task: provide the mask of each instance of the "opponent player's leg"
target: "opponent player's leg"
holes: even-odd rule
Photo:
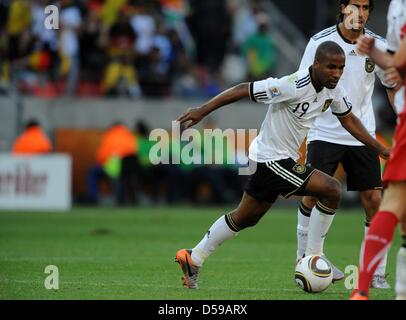
[[[397,256],[396,285],[395,289],[397,294],[397,300],[406,300],[406,235],[405,237],[406,231],[406,213],[404,213],[402,217],[401,223],[402,239],[402,243]]]
[[[400,249],[398,253],[397,259],[396,288],[397,295],[397,299],[402,300],[406,300],[406,212],[402,217],[401,224],[401,228],[400,228],[402,240]]]
[[[312,218],[309,227],[312,231],[309,235],[308,240],[306,254],[323,254],[323,247],[324,239],[330,227],[334,217],[335,212],[339,205],[341,198],[341,183],[336,179],[320,171],[316,170],[315,171],[309,180],[304,190],[304,194],[307,196],[312,196],[318,199],[315,207],[312,212]]]
[[[366,225],[367,223],[369,226],[374,216],[378,210],[382,200],[382,190],[380,189],[376,189],[374,190],[370,190],[360,191],[360,197],[361,203],[365,211],[366,220],[365,218]]]
[[[368,295],[369,285],[376,268],[383,256],[387,251],[391,244],[395,229],[399,221],[404,222],[404,217],[406,213],[406,172],[405,168],[406,152],[406,113],[402,113],[398,119],[399,123],[396,129],[394,147],[391,153],[391,157],[386,167],[383,180],[387,185],[379,211],[373,218],[368,234],[364,240],[362,254],[360,258],[360,271],[358,289],[352,299],[356,300],[358,295]],[[406,279],[402,278],[402,273],[398,279],[399,283],[406,284]],[[400,261],[405,261],[401,257]]]
[[[271,203],[257,200],[245,192],[237,209],[226,215],[219,218],[209,229],[202,239],[193,249],[189,250],[183,249],[178,251],[175,258],[182,268],[183,274],[182,280],[184,285],[189,288],[195,289],[198,287],[197,282],[197,277],[200,269],[205,260],[222,244],[227,240],[238,234],[243,229],[256,225],[263,216],[271,207]]]
[[[321,141],[313,141],[307,145],[306,160],[308,165],[325,173],[332,176],[336,170],[341,158],[343,154],[343,146]],[[302,258],[306,251],[309,231],[309,226],[311,218],[311,213],[318,200],[317,198],[309,196],[303,197],[298,209],[297,240],[297,259]]]
[[[392,242],[395,229],[399,221],[401,221],[406,213],[406,182],[394,182],[389,184],[387,189],[385,190],[382,202],[379,211],[374,217],[367,235],[363,243],[362,252],[360,259],[360,270],[358,292],[360,292],[364,295],[368,296],[370,283],[374,273],[381,259],[386,253]],[[405,284],[406,280],[402,278],[400,282]]]
[[[364,236],[366,237],[372,220],[374,216],[378,211],[382,198],[382,192],[379,188],[374,190],[368,190],[360,192],[360,197],[362,205],[364,208],[366,217],[365,221]],[[386,279],[386,270],[388,251],[383,257],[376,270],[373,279],[371,283],[371,288],[384,289],[390,289],[390,286]]]

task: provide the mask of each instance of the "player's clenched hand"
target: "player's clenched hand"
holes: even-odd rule
[[[360,36],[357,41],[357,50],[360,55],[369,55],[374,47],[375,45],[375,38],[366,36]]]
[[[190,108],[184,113],[175,121],[177,121],[181,124],[183,124],[187,123],[185,128],[188,128],[198,123],[204,118],[205,114],[202,110],[201,108]]]
[[[384,160],[388,160],[390,158],[391,148],[387,148],[385,149],[381,152],[380,157],[384,159]]]
[[[399,72],[396,68],[392,67],[385,70],[385,82],[389,84],[396,84],[396,88],[397,88],[402,85],[403,81],[401,76]]]

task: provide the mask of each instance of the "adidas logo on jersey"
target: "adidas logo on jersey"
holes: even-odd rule
[[[357,54],[354,49],[347,55],[352,56],[357,56]]]

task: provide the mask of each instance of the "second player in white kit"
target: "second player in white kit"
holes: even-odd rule
[[[323,30],[310,39],[301,62],[300,69],[305,68],[312,64],[317,48],[320,44],[326,41],[333,41],[342,47],[346,56],[346,67],[339,83],[344,87],[353,106],[352,112],[358,117],[371,135],[375,137],[376,127],[372,99],[376,76],[387,90],[392,103],[395,92],[392,85],[384,82],[384,72],[375,65],[372,60],[357,53],[356,40],[360,35],[365,34],[375,38],[377,46],[383,50],[387,47],[386,40],[364,27],[373,8],[373,2],[369,0],[340,0],[342,16],[342,21],[337,25]],[[316,119],[314,127],[310,130],[307,139],[307,164],[332,176],[341,162],[347,175],[347,190],[352,191],[359,191],[362,204],[364,208],[366,217],[364,230],[366,235],[371,220],[380,204],[382,187],[380,162],[378,154],[353,137],[349,132],[344,129],[332,112],[326,112]],[[299,207],[297,233],[298,242],[297,259],[307,254],[323,251],[325,239],[334,217],[332,214],[312,214],[316,199],[305,197]],[[386,262],[386,257],[376,272],[376,276],[372,285],[377,288],[390,288],[385,278]],[[356,29],[347,29],[347,13],[354,9],[358,11],[360,22]],[[334,267],[334,281],[343,279],[344,275],[338,268]]]

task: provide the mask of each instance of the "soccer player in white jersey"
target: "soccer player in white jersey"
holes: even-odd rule
[[[300,65],[300,70],[312,65],[317,46],[326,41],[333,41],[342,47],[346,55],[346,67],[339,83],[344,87],[353,106],[353,113],[359,118],[370,134],[374,137],[376,129],[372,100],[376,74],[387,89],[392,104],[395,92],[392,87],[384,82],[384,72],[380,69],[368,58],[357,54],[356,39],[364,33],[376,39],[377,46],[386,50],[386,41],[364,27],[373,8],[373,0],[340,0],[340,23],[318,33],[310,39]],[[361,201],[366,216],[364,229],[366,234],[373,216],[380,205],[382,189],[380,160],[377,153],[359,141],[343,128],[333,113],[329,111],[324,113],[316,119],[315,125],[310,131],[307,138],[307,149],[306,162],[313,167],[333,176],[340,162],[347,175],[347,191],[359,191]],[[297,240],[298,242],[297,261],[305,255],[323,251],[324,242],[335,215],[323,212],[316,213],[312,211],[317,201],[315,197],[303,197],[298,210]],[[384,289],[391,288],[385,279],[386,261],[386,256],[377,270],[371,286]],[[337,281],[344,278],[343,272],[333,265],[333,280]],[[357,26],[352,18],[357,11],[359,16],[359,22]]]
[[[279,195],[286,197],[293,195],[310,195],[318,198],[316,210],[332,214],[338,207],[341,195],[341,184],[335,179],[311,167],[298,164],[299,149],[316,118],[330,109],[339,118],[342,125],[361,141],[386,158],[389,151],[373,138],[355,115],[351,111],[352,107],[343,88],[337,85],[345,66],[346,57],[340,46],[333,42],[325,42],[319,46],[312,66],[280,79],[271,78],[253,83],[243,83],[223,92],[198,108],[190,109],[176,120],[181,124],[185,124],[189,127],[199,122],[207,115],[216,109],[249,96],[253,101],[269,105],[268,111],[258,136],[252,143],[249,150],[249,157],[256,165],[256,170],[249,178],[240,204],[234,211],[220,218],[213,224],[200,242],[192,249],[181,249],[176,254],[176,261],[180,264],[183,274],[183,284],[188,288],[198,288],[197,277],[202,264],[214,250],[227,240],[238,234],[243,229],[255,226],[276,200]]]
[[[406,105],[399,114],[397,127],[394,138],[394,146],[383,176],[385,189],[381,205],[371,224],[370,230],[364,241],[360,258],[358,288],[353,292],[351,300],[368,300],[369,287],[374,271],[385,252],[390,248],[397,225],[401,224],[403,235],[403,242],[397,256],[396,285],[397,300],[406,300],[406,196]],[[388,14],[388,34],[391,39],[391,46],[392,54],[382,51],[378,49],[373,38],[363,36],[358,39],[358,50],[360,54],[368,55],[385,70],[387,81],[397,82],[401,72],[405,84],[406,82],[406,1],[392,0]]]

